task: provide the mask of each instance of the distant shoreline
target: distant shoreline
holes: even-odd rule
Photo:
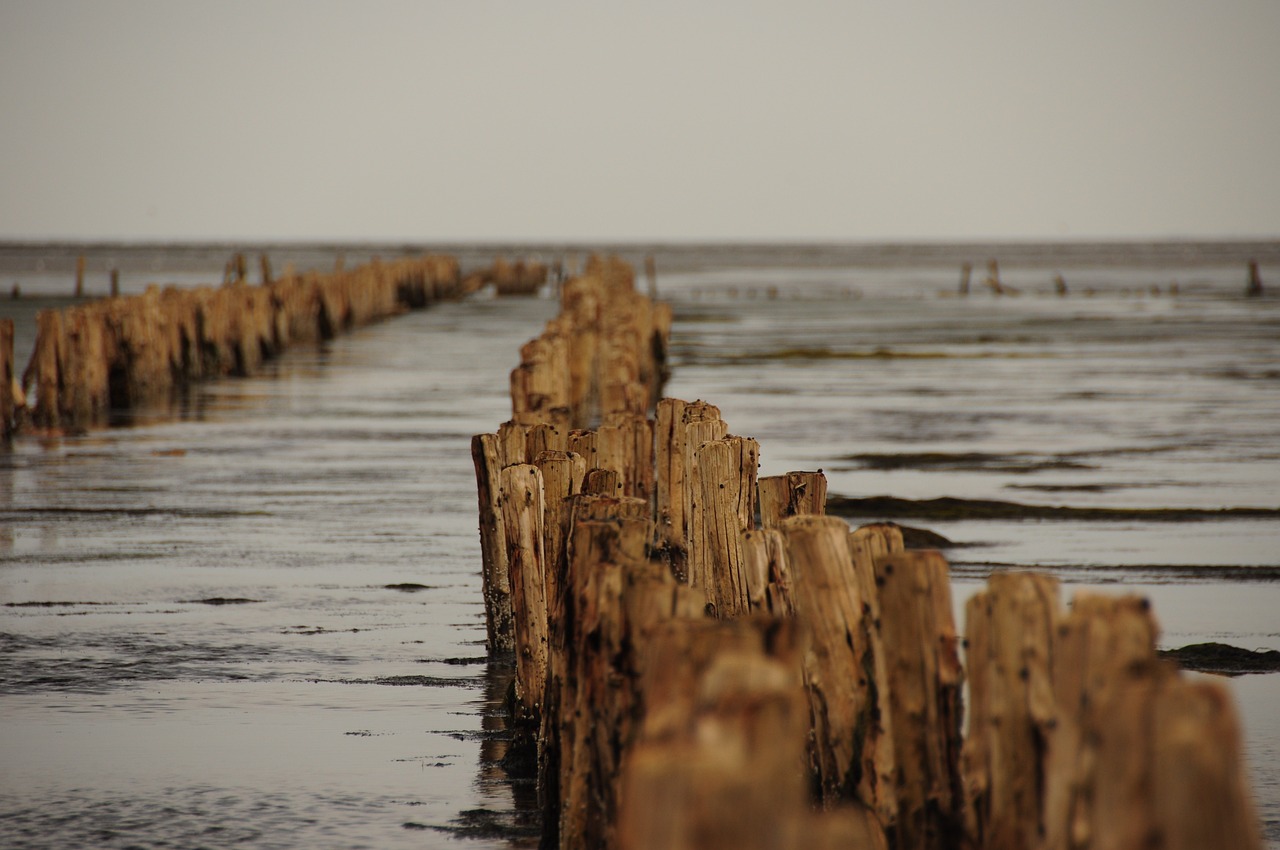
[[[496,256],[584,257],[591,253],[615,254],[631,261],[654,255],[660,270],[684,271],[727,266],[850,267],[957,267],[967,262],[976,267],[994,258],[1005,268],[1077,268],[1095,266],[1150,267],[1201,267],[1238,265],[1254,260],[1264,267],[1280,265],[1280,238],[1273,239],[1063,240],[836,242],[795,242],[513,241],[509,242],[303,241],[206,241],[0,240],[0,274],[39,272],[53,274],[74,271],[76,260],[82,254],[94,265],[108,264],[123,271],[201,271],[220,266],[234,253],[267,254],[279,269],[291,261],[303,268],[323,258],[345,254],[349,262],[380,256],[386,259],[429,252],[456,255],[465,266],[487,264]]]

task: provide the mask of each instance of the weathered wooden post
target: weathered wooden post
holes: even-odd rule
[[[766,528],[778,527],[784,518],[800,515],[824,515],[827,492],[827,482],[822,470],[815,472],[789,472],[783,475],[759,478],[759,495],[761,527]]]
[[[16,395],[13,389],[17,386],[14,363],[14,320],[3,317],[0,321],[0,440],[7,442],[11,439],[16,423]]]
[[[506,544],[506,534],[500,495],[500,473],[504,465],[502,448],[497,434],[481,434],[472,437],[471,448],[477,479],[482,566],[482,579],[489,649],[496,654],[515,650],[510,580]]]
[[[949,850],[963,846],[963,791],[960,770],[963,671],[960,663],[952,607],[947,563],[940,553],[930,550],[914,550],[885,555],[876,560],[876,580],[879,587],[881,635],[885,654],[891,710],[891,731],[896,763],[897,820],[890,829],[891,843],[899,850]]]
[[[806,626],[811,638],[810,650],[804,655],[804,676],[813,724],[810,763],[821,798],[828,805],[843,801],[857,801],[875,813],[886,826],[897,817],[892,732],[893,717],[883,710],[890,682],[876,680],[877,624],[871,615],[873,600],[865,594],[854,574],[847,523],[835,517],[801,515],[784,520],[781,526],[791,578],[790,593],[797,619]]]
[[[970,289],[970,283],[972,268],[972,264],[968,262],[962,263],[958,292],[961,296],[965,296],[969,295]]]
[[[1047,575],[1028,573],[994,573],[988,580],[987,589],[971,597],[966,604],[966,657],[969,688],[969,724],[963,751],[969,833],[983,850],[1034,850],[1043,836],[1042,808],[1047,748],[1057,717],[1052,684],[1053,647],[1061,614],[1057,579]]]
[[[549,649],[544,518],[544,491],[542,474],[536,466],[520,463],[503,468],[499,476],[503,518],[505,528],[515,645],[516,687],[515,746],[525,746],[536,753],[536,736],[541,723],[542,707],[546,686]]]
[[[1071,609],[1061,620],[1055,637],[1053,676],[1056,718],[1049,744],[1042,811],[1045,850],[1070,850],[1094,846],[1093,804],[1096,797],[1099,740],[1102,726],[1111,721],[1116,689],[1124,670],[1153,663],[1158,630],[1146,600],[1138,597],[1110,597],[1083,593],[1075,595]]]
[[[1248,264],[1248,281],[1245,293],[1247,297],[1260,297],[1263,293],[1263,285],[1260,275],[1258,262],[1255,260],[1250,260]]]
[[[988,261],[988,275],[986,280],[986,284],[992,291],[995,295],[1002,295],[1005,291],[1000,278],[999,264],[997,260],[993,258]]]
[[[116,298],[120,296],[120,291],[119,270],[115,268],[110,270],[110,277],[109,290],[111,298]]]
[[[720,418],[720,411],[716,406],[700,401],[690,403],[675,399],[663,399],[658,402],[655,436],[657,470],[655,480],[658,542],[670,561],[673,574],[681,581],[688,581],[688,562],[690,541],[700,530],[701,517],[695,518],[692,506],[695,500],[695,489],[700,486],[693,474],[694,452],[704,443],[727,437],[727,426]]]
[[[78,299],[84,297],[85,259],[84,255],[78,255],[76,260],[75,283],[74,296]]]
[[[708,609],[720,618],[745,615],[750,609],[741,545],[741,533],[754,527],[759,447],[755,440],[737,436],[702,443],[694,453],[697,488],[691,514],[698,520],[694,525],[701,533],[690,539],[689,585],[706,593]]]

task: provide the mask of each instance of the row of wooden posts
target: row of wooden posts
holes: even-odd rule
[[[239,279],[220,286],[189,288],[150,286],[144,294],[96,300],[61,309],[42,310],[38,315],[35,347],[19,387],[14,380],[12,321],[0,323],[0,359],[7,377],[0,386],[0,415],[6,435],[23,427],[40,432],[78,431],[104,423],[110,411],[163,403],[194,382],[231,375],[248,376],[290,345],[322,341],[344,331],[443,300],[461,297],[469,291],[454,257],[430,255],[384,263],[377,261],[349,271],[292,273],[256,286]],[[28,410],[24,400],[35,396]]]
[[[900,528],[882,523],[851,530],[843,520],[823,515],[827,485],[820,471],[756,478],[760,448],[754,439],[732,436],[715,405],[661,397],[672,314],[635,291],[632,270],[620,261],[592,258],[582,275],[563,284],[561,313],[522,352],[511,378],[513,419],[471,443],[478,483],[485,600],[491,650],[514,652],[513,745],[537,776],[545,847],[650,850],[682,848],[1047,848],[1260,848],[1260,835],[1242,765],[1240,733],[1228,693],[1218,682],[1186,677],[1156,656],[1157,626],[1144,600],[1079,593],[1064,611],[1056,579],[1035,573],[999,572],[966,604],[963,641],[954,621],[947,561],[935,550],[905,550]]]

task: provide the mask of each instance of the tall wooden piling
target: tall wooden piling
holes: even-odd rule
[[[1042,811],[1046,757],[1057,716],[1053,695],[1053,647],[1061,614],[1056,578],[1034,573],[995,573],[988,580],[987,589],[971,597],[966,604],[966,664],[969,686],[969,723],[963,753],[969,835],[985,850],[1032,850],[1038,846],[1044,830]]]
[[[960,771],[963,672],[958,653],[958,640],[952,612],[948,568],[942,554],[929,550],[915,550],[886,555],[876,560],[876,579],[880,594],[881,631],[891,692],[891,721],[896,773],[897,818],[890,829],[892,843],[899,850],[946,850],[962,847],[964,799]]]
[[[546,682],[549,649],[544,514],[544,490],[542,472],[535,465],[520,463],[502,469],[499,476],[501,504],[506,542],[513,617],[513,633],[516,649],[516,696],[519,707],[516,722],[535,731],[539,725]]]
[[[502,508],[500,474],[506,463],[502,445],[497,434],[483,434],[472,437],[471,448],[473,461],[476,472],[479,507],[483,590],[486,612],[489,651],[497,653],[513,651],[515,646],[505,522]]]

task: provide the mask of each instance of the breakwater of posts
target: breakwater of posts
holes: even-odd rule
[[[365,265],[348,271],[292,273],[271,280],[264,261],[264,283],[254,286],[244,280],[243,270],[221,286],[188,288],[151,286],[141,295],[108,298],[38,313],[35,346],[19,385],[15,378],[12,320],[0,321],[0,429],[6,439],[16,432],[54,433],[80,431],[105,424],[112,412],[167,404],[195,382],[230,376],[249,376],[290,345],[320,342],[351,329],[444,300],[461,297],[491,281],[490,272],[463,276],[456,258],[428,255]]]
[[[1157,619],[1142,598],[1078,593],[1066,609],[1056,579],[1028,572],[998,572],[965,607],[963,632],[954,621],[947,561],[937,551],[906,549],[900,528],[888,523],[855,528],[824,514],[827,486],[820,471],[756,478],[761,446],[731,433],[714,404],[661,398],[670,312],[636,293],[629,266],[593,258],[584,274],[563,283],[561,314],[523,348],[511,379],[513,420],[473,439],[490,649],[514,655],[513,750],[508,769],[537,777],[544,847],[581,848],[1010,848],[1261,848],[1261,836],[1242,766],[1239,725],[1226,688],[1157,658]]]

